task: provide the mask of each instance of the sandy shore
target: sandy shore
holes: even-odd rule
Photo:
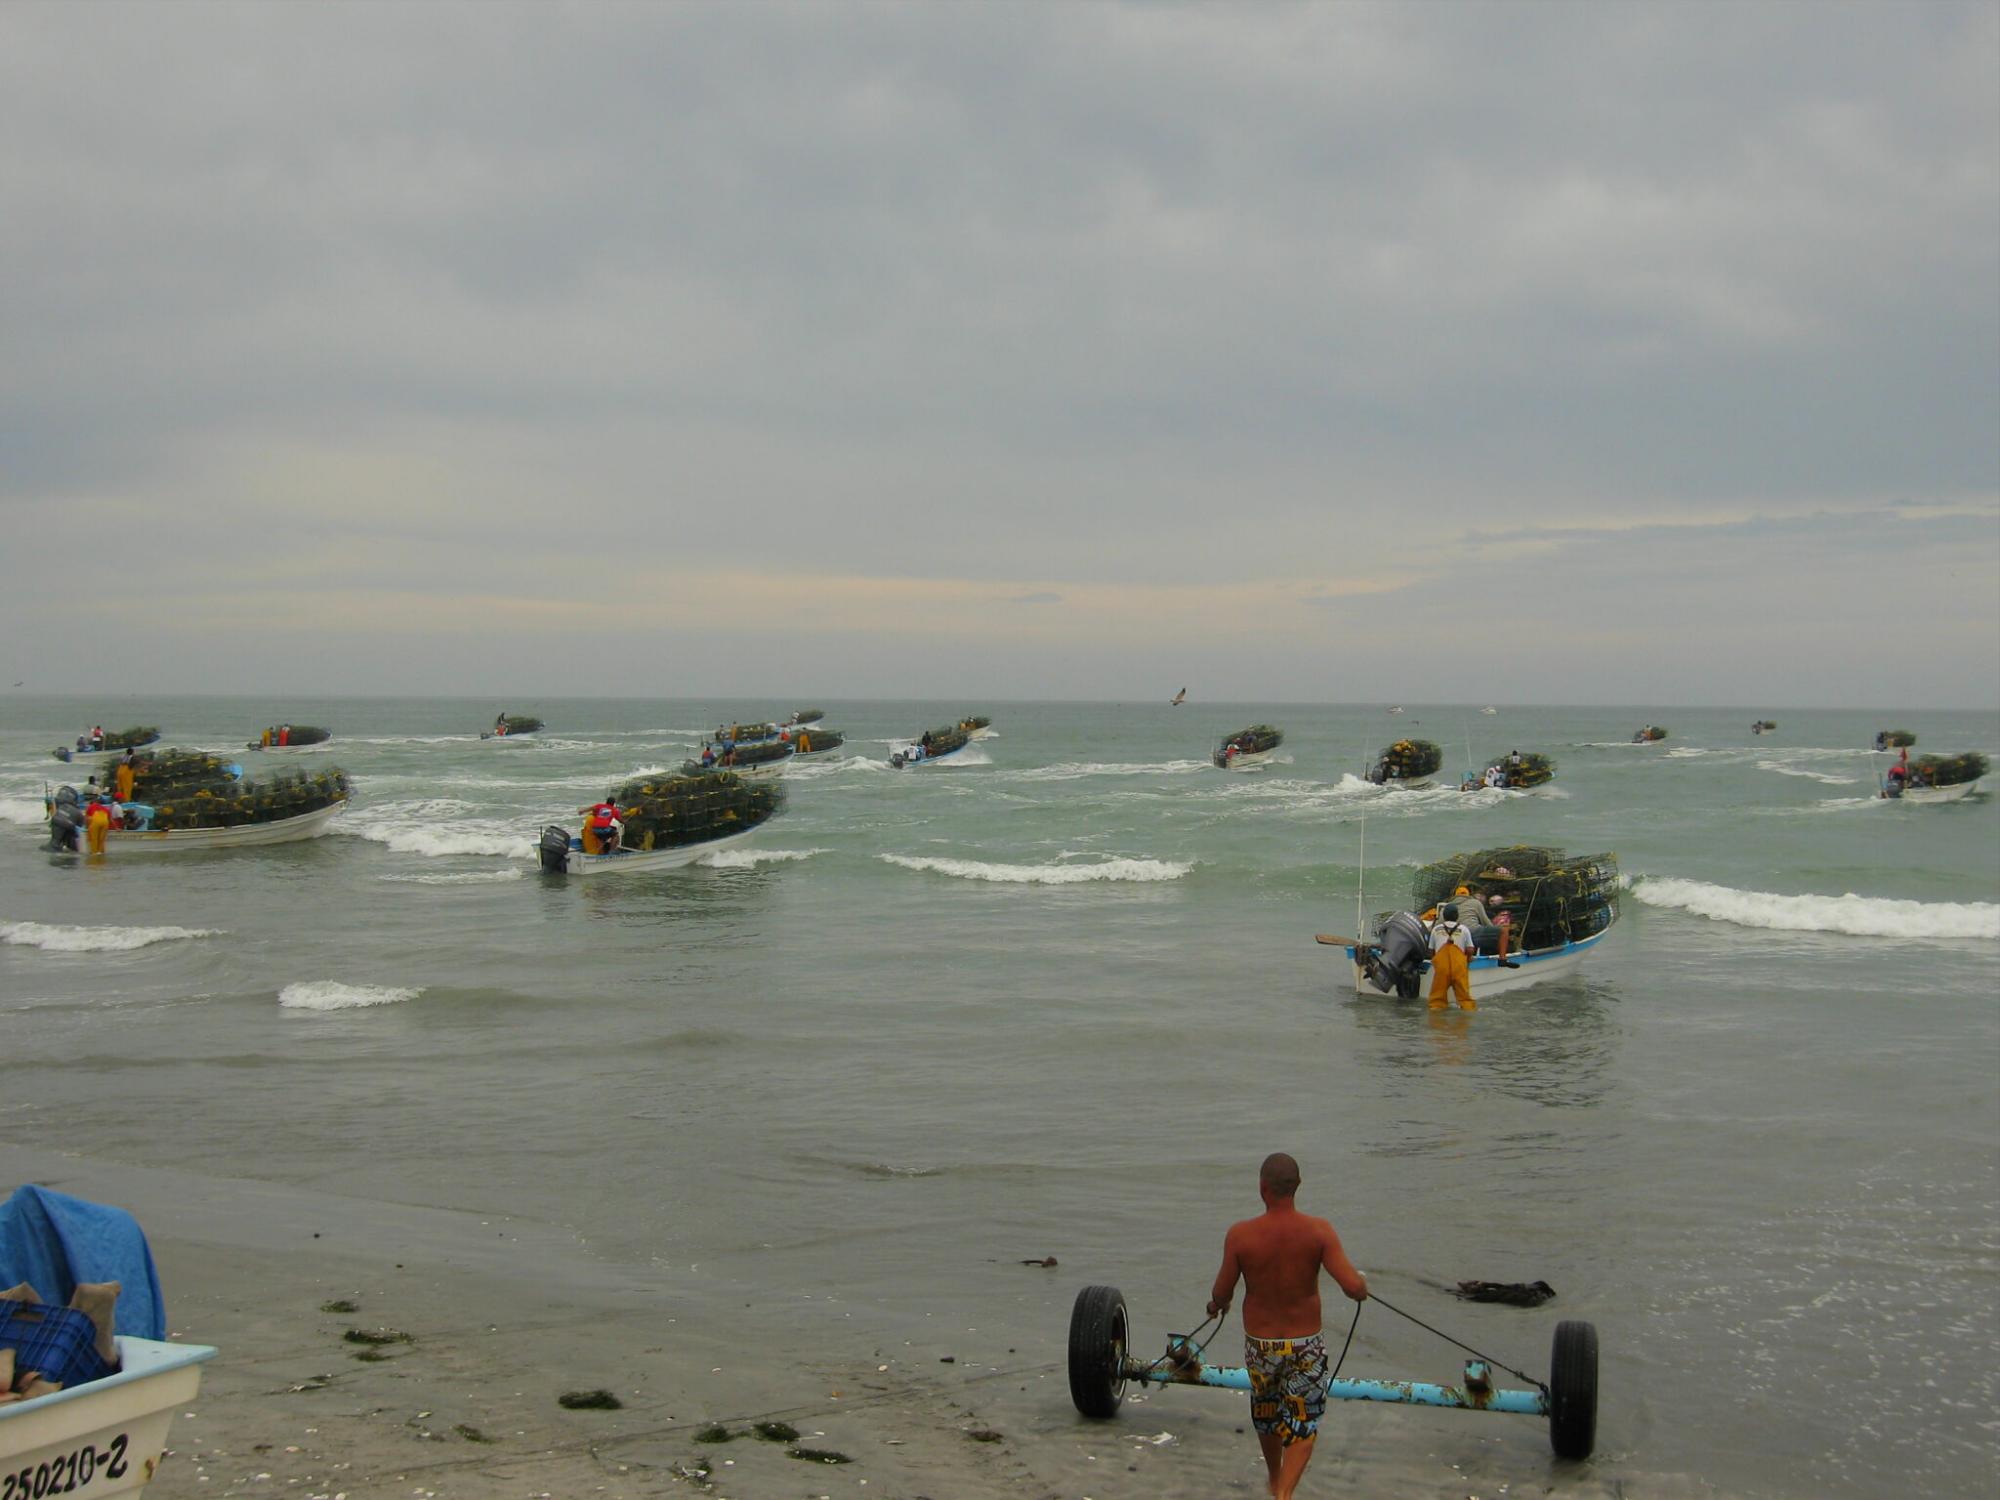
[[[1059,1337],[1039,1348],[966,1336],[953,1345],[884,1340],[852,1311],[731,1303],[640,1269],[596,1264],[573,1236],[538,1225],[80,1160],[0,1145],[0,1187],[31,1180],[131,1209],[146,1227],[161,1273],[174,1338],[218,1346],[197,1402],[174,1421],[172,1455],[147,1493],[156,1500],[245,1495],[395,1500],[687,1496],[938,1500],[993,1496],[1104,1500],[1263,1494],[1263,1471],[1239,1393],[1180,1389],[1148,1392],[1110,1423],[1085,1422],[1070,1405]],[[1712,1493],[1698,1481],[1637,1470],[1615,1450],[1616,1417],[1603,1420],[1599,1457],[1588,1465],[1556,1464],[1538,1419],[1336,1404],[1328,1416],[1305,1493],[1375,1497],[1694,1496]],[[563,1393],[605,1389],[618,1399],[616,1410],[565,1410]],[[760,1422],[797,1430],[795,1439],[759,1436]],[[845,1463],[795,1455],[810,1449],[843,1456]]]

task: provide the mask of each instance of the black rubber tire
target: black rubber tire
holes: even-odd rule
[[[1068,1366],[1070,1388],[1075,1406],[1083,1416],[1100,1419],[1113,1417],[1121,1406],[1126,1382],[1121,1372],[1128,1342],[1128,1322],[1126,1306],[1119,1290],[1114,1286],[1094,1285],[1081,1289],[1074,1303],[1069,1333]]]
[[[1558,1323],[1552,1346],[1550,1392],[1550,1433],[1553,1450],[1560,1459],[1580,1460],[1588,1458],[1594,1450],[1597,1415],[1598,1381],[1598,1335],[1593,1323],[1569,1320]]]

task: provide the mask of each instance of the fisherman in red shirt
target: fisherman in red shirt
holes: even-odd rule
[[[613,800],[607,799],[579,811],[587,815],[586,832],[586,853],[592,852],[587,844],[594,839],[598,847],[594,852],[607,855],[616,851],[622,827],[622,820],[627,814],[621,811]]]

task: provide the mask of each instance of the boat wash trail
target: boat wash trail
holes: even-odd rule
[[[0,703],[0,1018],[9,1046],[0,1140],[347,1197],[498,1212],[574,1231],[594,1257],[645,1268],[678,1296],[729,1308],[770,1361],[810,1358],[816,1340],[979,1339],[1057,1361],[1076,1288],[1112,1282],[1164,1329],[1197,1323],[1226,1221],[1254,1211],[1253,1166],[1273,1148],[1300,1157],[1303,1206],[1329,1214],[1376,1286],[1507,1358],[1547,1349],[1538,1314],[1427,1301],[1465,1277],[1555,1286],[1551,1314],[1595,1322],[1605,1340],[1599,1462],[1681,1473],[1735,1495],[1974,1494],[1991,1487],[2000,1230],[2000,798],[1915,807],[1878,798],[1877,731],[1907,722],[1927,750],[2000,754],[1993,714],[1785,710],[1753,737],[1753,711],[1649,705],[1580,709],[1202,703],[1182,704],[826,703],[842,754],[785,769],[786,810],[749,840],[662,875],[577,883],[537,873],[537,835],[636,773],[679,766],[716,724],[782,716],[788,701],[6,699]],[[1522,842],[1618,855],[1624,917],[1579,977],[1458,1014],[1355,993],[1341,957],[1312,937],[1408,902],[1411,873],[1446,854]],[[54,861],[40,851],[44,787],[70,776],[48,749],[111,722],[162,726],[164,745],[236,751],[272,722],[322,725],[354,796],[321,839],[158,862]],[[1411,1341],[1396,1319],[1363,1316],[1349,1370],[1455,1379],[1454,1351]],[[1556,778],[1530,794],[1458,792],[1457,781],[1515,748],[1552,756]],[[1372,759],[1400,737],[1445,747],[1438,784],[1415,792],[1370,784]],[[891,770],[890,752],[976,710],[989,734],[927,769]],[[1248,723],[1281,728],[1283,746],[1253,775],[1217,770],[1215,747]],[[1067,1420],[1060,1379],[1009,1396],[1028,1422]],[[501,708],[545,721],[535,735],[480,740]]]

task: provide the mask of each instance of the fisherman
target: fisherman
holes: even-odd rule
[[[1520,771],[1524,769],[1524,760],[1521,753],[1517,749],[1509,751],[1505,764],[1511,782]]]
[[[497,716],[492,734],[496,737],[507,735],[507,716],[504,712]]]
[[[1447,1009],[1447,993],[1455,995],[1460,1009],[1469,1011],[1478,1009],[1470,990],[1468,960],[1476,945],[1470,933],[1460,920],[1459,907],[1454,903],[1447,903],[1439,909],[1439,918],[1431,933],[1433,977],[1428,1003],[1431,1010]]]
[[[120,803],[130,802],[133,793],[136,775],[136,759],[134,750],[128,749],[115,770],[115,800]]]
[[[102,750],[105,745],[105,733],[100,725],[93,727],[90,736],[92,750]]]
[[[1299,1212],[1294,1202],[1301,1175],[1296,1159],[1282,1152],[1268,1156],[1259,1169],[1259,1190],[1265,1213],[1230,1226],[1207,1310],[1211,1317],[1227,1317],[1239,1277],[1245,1285],[1243,1321],[1253,1423],[1267,1468],[1269,1491],[1276,1500],[1291,1498],[1311,1458],[1327,1395],[1328,1365],[1323,1339],[1319,1276],[1323,1268],[1356,1303],[1368,1299],[1367,1279],[1351,1262],[1329,1221]]]
[[[715,765],[717,759],[714,745],[704,743],[700,760],[700,765],[704,768],[709,768]]]
[[[85,822],[88,853],[101,856],[105,852],[107,835],[112,824],[113,812],[101,789],[94,788],[86,811]]]
[[[1501,766],[1497,764],[1488,767],[1484,773],[1483,780],[1484,786],[1490,789],[1505,789],[1509,783],[1509,778],[1506,770]]]
[[[278,741],[279,747],[288,747],[290,743],[291,727],[288,723],[280,727]]]
[[[259,748],[268,749],[271,745],[273,734],[271,727],[266,726],[261,733]]]
[[[1507,959],[1511,923],[1501,923],[1489,914],[1482,899],[1467,886],[1462,884],[1454,889],[1453,900],[1458,909],[1459,919],[1467,928],[1473,939],[1475,951],[1485,951],[1489,944],[1497,945],[1497,961],[1501,967],[1518,968],[1518,964]]]
[[[585,852],[607,855],[617,851],[622,826],[621,819],[626,816],[613,800],[607,799],[578,811],[587,815],[585,830]],[[598,847],[593,851],[589,846],[594,841]]]

